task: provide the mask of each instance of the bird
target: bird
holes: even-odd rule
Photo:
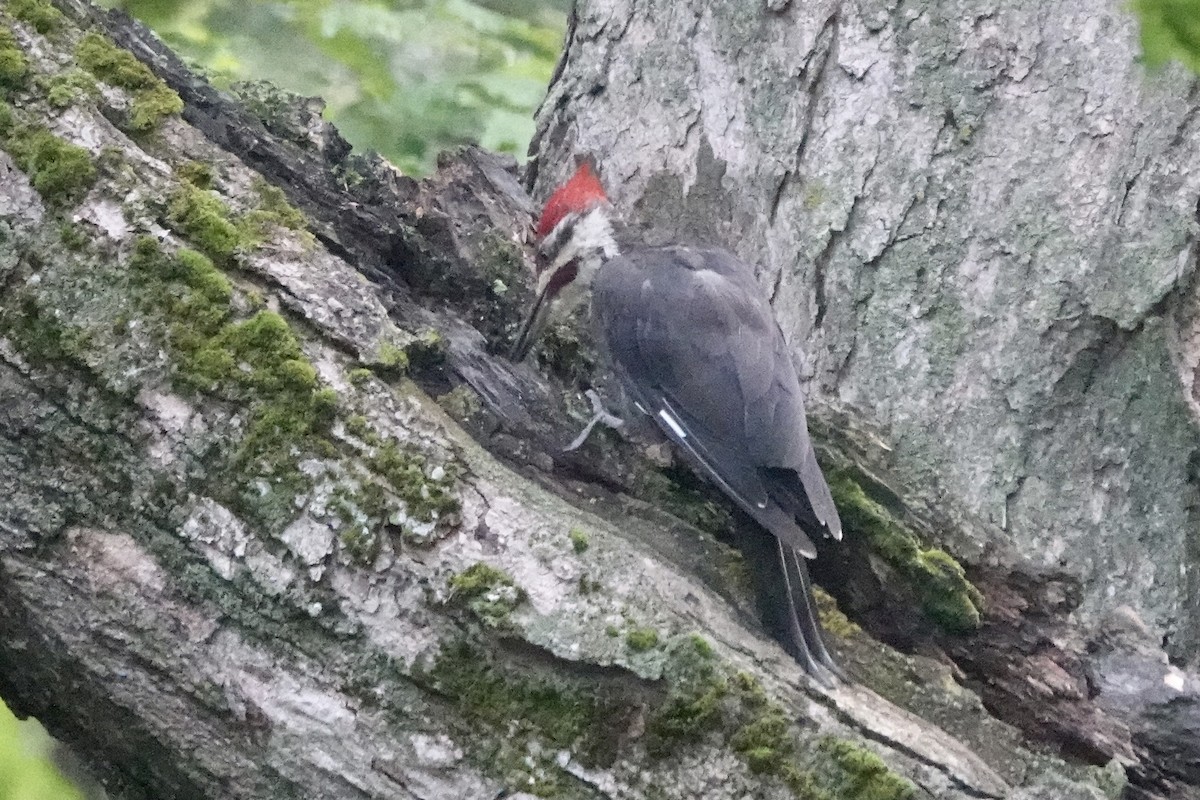
[[[602,363],[615,374],[629,412],[652,421],[696,472],[707,478],[771,536],[751,537],[763,563],[775,573],[766,590],[782,645],[810,676],[827,687],[847,677],[828,651],[814,603],[806,560],[816,556],[814,537],[842,538],[842,524],[808,432],[802,389],[787,342],[751,266],[724,249],[686,244],[651,246],[628,240],[591,158],[583,158],[572,176],[550,195],[535,226],[536,299],[518,332],[510,357],[522,362],[550,321],[562,319],[588,301]],[[598,422],[619,428],[625,420],[607,410],[596,393],[589,391],[595,415],[569,449],[579,446]]]

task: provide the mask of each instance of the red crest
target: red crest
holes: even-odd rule
[[[589,161],[583,161],[569,180],[555,191],[546,203],[536,229],[538,239],[545,238],[564,217],[571,213],[582,213],[607,200],[607,196],[599,179]]]

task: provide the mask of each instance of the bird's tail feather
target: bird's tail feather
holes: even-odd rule
[[[823,633],[812,596],[811,581],[804,559],[778,539],[777,546],[787,594],[786,613],[787,630],[790,634],[784,645],[815,679],[828,686],[834,684],[833,677],[848,683],[848,678],[830,654],[824,642]]]
[[[767,535],[755,526],[745,526],[738,532],[737,543],[755,580],[761,613],[766,627],[807,672],[824,685],[832,686],[836,677],[850,683],[827,649],[811,593],[811,584],[804,558],[785,542]]]

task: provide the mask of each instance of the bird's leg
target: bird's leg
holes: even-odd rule
[[[598,394],[595,390],[589,389],[584,393],[591,403],[594,415],[581,432],[563,451],[570,452],[576,450],[584,444],[597,424],[601,423],[616,430],[624,425],[624,421],[607,410]]]

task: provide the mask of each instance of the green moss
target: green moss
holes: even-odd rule
[[[348,522],[347,527],[343,528],[339,534],[339,541],[343,550],[353,563],[366,567],[372,566],[378,556],[382,546],[382,538],[373,530],[365,526]]]
[[[30,25],[39,33],[44,35],[59,29],[65,20],[65,16],[46,0],[8,0],[7,9],[12,16]]]
[[[952,556],[940,549],[928,549],[920,552],[918,559],[922,584],[920,592],[925,612],[947,630],[958,631],[974,630],[980,626],[983,595],[967,580],[964,569]]]
[[[62,109],[73,106],[82,101],[92,100],[99,97],[99,91],[95,82],[90,73],[76,68],[54,75],[45,81],[44,88],[47,100],[52,107]]]
[[[844,800],[840,798],[836,798],[828,792],[821,788],[813,774],[797,766],[791,762],[785,762],[781,768],[779,777],[798,800]]]
[[[17,90],[24,86],[28,73],[28,65],[24,54],[18,45],[12,31],[0,27],[0,97],[8,90]]]
[[[866,537],[872,550],[877,553],[909,582],[927,616],[948,631],[959,632],[976,629],[980,625],[983,596],[967,579],[961,566],[945,552],[937,549],[923,549],[915,535],[880,504],[869,498],[858,483],[842,471],[831,471],[829,484],[845,527]]]
[[[386,522],[394,508],[379,485],[366,478],[356,482],[343,484],[335,487],[326,503],[326,511],[334,517],[342,552],[352,563],[368,568],[372,566],[381,551],[386,535]]]
[[[446,357],[446,345],[444,340],[436,330],[425,330],[413,341],[406,346],[405,350],[408,366],[415,370],[429,369],[443,363]]]
[[[15,115],[11,106],[0,100],[0,140],[12,132],[16,125]]]
[[[731,717],[729,747],[744,759],[753,772],[778,777],[789,785],[798,796],[805,797],[810,795],[804,793],[813,789],[810,776],[799,765],[795,758],[797,747],[790,717],[781,706],[771,703],[761,685],[753,676],[743,672],[735,675],[730,682],[732,692]]]
[[[625,693],[614,683],[599,691],[593,680],[576,679],[532,661],[462,642],[445,646],[430,670],[416,670],[413,679],[445,698],[466,717],[482,763],[492,764],[511,786],[540,787],[552,796],[563,796],[568,778],[535,754],[567,750],[578,763],[607,765],[617,762],[623,742],[628,739],[631,714],[646,713],[646,686]],[[655,757],[667,757],[699,739],[720,740],[766,783],[777,780],[798,800],[909,800],[917,791],[862,745],[828,736],[800,745],[798,723],[784,706],[772,702],[755,677],[745,673],[732,674],[703,637],[683,635],[669,643],[663,681],[669,693],[649,709],[643,742]],[[510,578],[492,566],[476,565],[450,580],[455,593],[484,598],[497,589],[511,587]]]
[[[376,447],[367,464],[388,482],[390,486],[405,503],[408,516],[422,522],[438,522],[446,524],[454,519],[461,506],[457,496],[453,493],[454,479],[453,470],[443,468],[426,471],[425,459],[418,453],[403,449],[393,442],[388,442]]]
[[[744,555],[733,547],[721,543],[716,562],[720,575],[726,584],[728,588],[742,597],[749,599],[755,597],[755,578]]]
[[[480,562],[451,577],[448,583],[452,593],[451,601],[469,608],[488,628],[507,627],[511,613],[526,600],[526,595],[507,573]]]
[[[590,545],[589,537],[586,532],[578,528],[571,528],[568,533],[568,537],[575,553],[581,554],[587,551]]]
[[[361,439],[365,439],[373,432],[366,417],[359,414],[355,414],[346,418],[345,423],[345,429],[349,434]]]
[[[225,324],[206,337],[194,337],[190,331],[176,330],[174,338],[184,356],[179,378],[195,389],[218,394],[231,399],[246,399],[253,393],[311,392],[317,389],[316,369],[305,359],[287,322],[274,311],[260,311],[247,320]],[[217,303],[229,287],[222,274],[217,273],[209,280],[190,284],[198,293],[207,293],[206,300]]]
[[[436,693],[448,699],[471,724],[471,740],[480,750],[480,762],[491,764],[505,782],[541,796],[561,797],[574,780],[552,761],[541,762],[531,759],[531,752],[568,750],[576,760],[589,765],[611,765],[629,720],[630,706],[612,692],[598,693],[594,684],[585,680],[578,681],[528,665],[503,662],[491,653],[463,642],[445,647],[429,673],[414,676],[419,683],[428,682]]]
[[[256,311],[266,309],[268,305],[267,301],[263,294],[259,290],[252,288],[245,288],[242,298],[249,309]]]
[[[851,742],[827,737],[820,740],[817,748],[799,746],[799,732],[792,712],[771,701],[759,681],[747,673],[730,673],[727,666],[716,659],[710,645],[699,636],[681,637],[670,645],[664,677],[670,687],[666,700],[651,714],[647,722],[646,747],[653,756],[668,756],[679,747],[708,736],[717,736],[756,773],[782,782],[798,800],[908,800],[915,791],[911,784],[891,772],[880,758]]]
[[[42,308],[32,297],[23,297],[0,306],[0,331],[14,342],[17,348],[32,364],[64,364],[87,369],[86,356],[90,346],[90,338],[86,331],[62,323],[51,313]]]
[[[515,586],[514,582],[508,574],[485,563],[478,562],[462,572],[451,577],[449,585],[455,594],[467,598],[475,597],[485,593],[499,586]]]
[[[10,118],[4,127],[1,143],[29,179],[48,206],[61,208],[78,201],[95,182],[96,169],[87,150],[60,139],[44,127],[35,125],[16,125]]]
[[[129,112],[128,127],[135,132],[148,132],[158,127],[165,118],[182,113],[184,106],[183,101],[176,92],[160,82],[156,87],[135,93]]]
[[[99,33],[91,32],[84,36],[76,51],[76,61],[100,80],[133,93],[126,127],[135,132],[146,132],[156,128],[165,117],[180,113],[183,108],[182,100],[145,65],[130,53],[116,46],[111,40]]]
[[[789,735],[790,723],[781,708],[773,707],[740,726],[730,738],[730,747],[744,758],[753,772],[777,775],[782,773],[784,765],[793,754],[795,747],[794,739]]]
[[[1128,778],[1124,768],[1118,760],[1114,758],[1106,766],[1090,766],[1086,768],[1087,775],[1105,797],[1114,800],[1123,796],[1128,785]]]
[[[212,188],[215,175],[211,165],[197,161],[188,161],[177,168],[176,173],[180,179],[201,190],[207,190]]]
[[[347,377],[350,383],[356,387],[361,387],[365,385],[370,381],[374,374],[371,370],[363,368],[357,368],[349,371]]]
[[[635,652],[645,652],[655,647],[659,642],[659,636],[656,630],[649,628],[635,628],[627,633],[625,638],[626,646],[631,650]]]
[[[298,462],[305,457],[329,457],[336,453],[328,437],[338,402],[335,392],[319,385],[315,368],[306,359],[286,320],[272,311],[260,311],[244,321],[232,319],[232,287],[227,277],[204,254],[184,249],[174,256],[165,255],[155,240],[145,236],[137,242],[129,263],[146,311],[161,314],[169,326],[166,343],[174,364],[174,382],[182,390],[209,394],[245,407],[246,430],[235,452],[230,454],[224,466],[229,478],[221,488],[231,504],[262,522],[280,523],[294,515],[294,496],[307,489],[311,481],[299,472]],[[269,491],[265,493],[251,478],[265,480]]]
[[[438,397],[437,402],[450,416],[459,421],[465,421],[482,410],[478,394],[465,383],[455,387],[448,392]]]
[[[167,220],[170,227],[213,260],[224,265],[230,263],[237,252],[254,244],[234,222],[229,207],[215,194],[185,181],[171,196],[168,203]]]
[[[87,235],[79,224],[67,220],[63,220],[58,226],[59,236],[64,246],[73,251],[80,251],[86,248],[90,241]]]
[[[308,223],[303,213],[289,203],[285,194],[281,189],[256,176],[251,186],[259,196],[259,208],[250,215],[260,224],[275,224],[293,230],[304,230]]]
[[[688,642],[691,648],[700,659],[711,659],[716,656],[711,644],[702,636],[694,633],[688,636]]]
[[[180,169],[180,177],[185,180],[169,197],[166,224],[219,264],[230,266],[240,252],[251,250],[263,240],[268,220],[273,223],[277,221],[275,215],[256,212],[238,218],[216,193],[204,187],[212,185],[212,173],[210,167],[192,162]]]
[[[841,770],[841,774],[834,779],[834,788],[838,797],[850,800],[908,800],[916,795],[916,789],[911,783],[892,772],[882,760],[872,752],[853,742],[833,737],[821,737],[818,746]]]
[[[719,729],[724,721],[723,702],[729,691],[728,681],[706,641],[702,647],[689,636],[672,643],[663,675],[670,686],[667,698],[648,718],[646,732],[646,746],[651,754],[661,756],[668,754],[681,744],[697,741],[706,734]]]
[[[380,344],[375,357],[375,364],[380,372],[402,374],[406,371],[409,365],[409,360],[406,352],[392,343],[384,341]]]
[[[861,628],[847,617],[838,607],[835,599],[818,586],[814,586],[812,591],[821,625],[825,631],[841,639],[845,639],[861,633]]]

